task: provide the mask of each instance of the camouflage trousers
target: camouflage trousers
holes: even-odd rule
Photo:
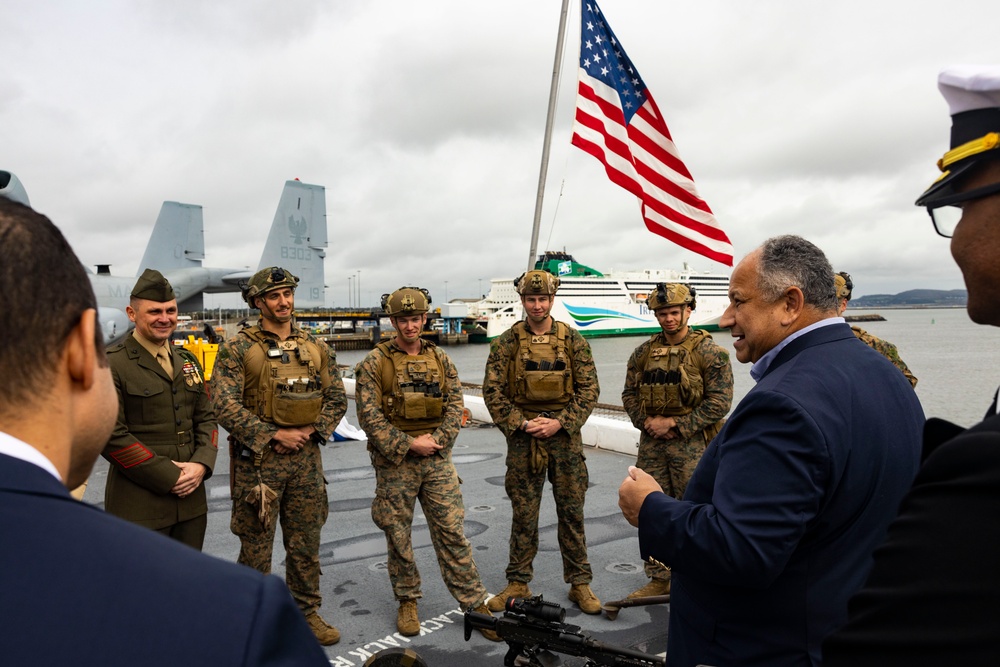
[[[415,502],[419,498],[443,580],[449,591],[463,608],[480,604],[488,596],[472,556],[470,544],[464,534],[464,508],[457,471],[450,460],[437,455],[429,457],[405,457],[398,466],[376,466],[376,495],[372,505],[372,520],[386,534],[388,571],[395,598],[399,600],[417,599],[422,597],[420,577],[413,549],[412,530]]]
[[[240,538],[241,546],[238,562],[266,574],[270,573],[276,525],[280,519],[286,558],[286,583],[299,608],[307,615],[321,607],[319,550],[321,530],[330,511],[319,445],[310,443],[296,453],[284,455],[269,451],[263,460],[260,471],[262,481],[278,495],[271,504],[270,519],[266,528],[261,526],[256,507],[245,500],[250,491],[258,482],[256,469],[252,460],[238,459],[234,461],[232,532]]]
[[[563,563],[564,581],[571,584],[590,583],[593,578],[591,567],[588,561],[584,528],[584,502],[589,479],[580,437],[572,437],[563,429],[553,437],[539,441],[548,453],[548,468],[537,473],[532,471],[530,451],[531,438],[520,430],[508,437],[507,469],[504,486],[512,504],[512,522],[509,546],[509,563],[506,569],[506,580],[527,583],[533,578],[533,562],[538,550],[539,531],[538,526],[543,487],[546,479],[551,483],[558,520],[557,536]]]
[[[676,499],[682,498],[691,477],[712,437],[719,431],[715,426],[684,439],[657,439],[642,430],[640,437],[636,466],[651,475],[662,488],[665,494]],[[670,570],[646,562],[644,569],[647,576],[653,579],[670,580]]]

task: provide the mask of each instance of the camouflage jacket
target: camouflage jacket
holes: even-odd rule
[[[244,358],[248,349],[259,344],[238,333],[220,345],[210,384],[210,393],[218,418],[218,423],[226,429],[235,440],[258,453],[264,451],[279,428],[276,424],[265,422],[244,405]],[[329,347],[294,325],[290,337],[313,342],[321,349],[320,376],[330,384],[323,390],[324,398],[319,419],[313,425],[317,433],[316,441],[325,443],[346,413],[347,399],[342,380],[335,371],[336,359]],[[269,332],[263,332],[269,336],[275,336]]]
[[[368,438],[368,446],[393,465],[397,465],[403,461],[414,438],[394,426],[383,412],[383,391],[391,391],[392,387],[382,387],[381,368],[385,355],[382,350],[375,347],[355,369],[357,411],[359,423]],[[444,458],[449,458],[452,448],[460,429],[464,402],[457,370],[450,358],[437,346],[422,340],[422,351],[431,348],[441,362],[447,382],[446,395],[446,404],[442,412],[442,422],[431,435],[443,449],[438,453]],[[395,349],[399,349],[394,341],[389,344]]]
[[[483,383],[483,398],[493,420],[507,437],[519,429],[525,418],[521,410],[511,399],[511,390],[508,386],[508,371],[510,363],[517,363],[516,357],[519,347],[518,340],[514,332],[515,327],[526,328],[526,323],[522,320],[492,341]],[[600,391],[597,374],[590,346],[576,329],[570,327],[567,342],[572,361],[573,387],[573,396],[568,405],[560,411],[552,415],[570,435],[577,435],[597,404]],[[548,334],[556,335],[555,319]]]
[[[732,404],[734,379],[728,351],[716,344],[710,335],[706,335],[695,349],[701,361],[700,365],[704,386],[704,395],[700,404],[689,414],[674,417],[680,436],[685,439],[718,422],[728,414]],[[656,339],[649,339],[637,347],[628,360],[624,387],[622,393],[622,403],[634,426],[644,433],[643,426],[645,419],[638,396],[638,391],[644,369],[642,364],[655,340],[659,345],[669,345],[661,332]]]
[[[874,336],[860,328],[852,326],[852,330],[857,338],[882,355],[890,361],[902,372],[913,388],[917,385],[918,379],[911,373],[906,364],[899,356],[898,351],[895,345]]]

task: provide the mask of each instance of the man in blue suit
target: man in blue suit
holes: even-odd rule
[[[740,262],[730,278],[730,303],[720,323],[731,331],[738,361],[754,363],[750,373],[758,383],[743,399],[705,453],[681,501],[665,496],[650,475],[633,468],[620,489],[620,505],[628,522],[638,527],[641,556],[673,568],[673,583],[667,655],[669,667],[687,667],[699,664],[773,667],[818,665],[822,638],[846,620],[847,598],[861,586],[870,568],[872,551],[881,542],[918,465],[922,410],[908,382],[889,361],[857,339],[837,311],[832,268],[821,250],[799,236],[772,237]]]
[[[0,445],[0,662],[6,665],[174,666],[184,664],[229,665],[323,665],[329,664],[281,580],[204,555],[175,541],[116,518],[73,499],[67,491],[86,480],[115,423],[118,405],[97,319],[96,300],[85,271],[63,237],[47,218],[19,203],[0,196]],[[14,344],[29,337],[28,346]]]

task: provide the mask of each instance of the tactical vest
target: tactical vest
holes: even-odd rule
[[[242,329],[240,333],[256,343],[248,349],[244,358],[245,375],[243,397],[244,405],[255,413],[261,420],[281,426],[302,426],[315,423],[321,412],[323,400],[323,390],[329,386],[329,378],[321,373],[321,351],[317,343],[297,336],[281,341],[264,334],[258,325]]]
[[[569,325],[556,321],[554,334],[534,335],[525,324],[519,323],[512,328],[518,347],[516,358],[508,367],[508,386],[509,398],[527,414],[532,416],[545,412],[554,412],[563,409],[573,398],[572,358],[567,339],[569,332]]]
[[[691,413],[701,402],[704,395],[704,383],[701,370],[704,365],[704,357],[695,349],[707,334],[701,330],[689,330],[687,337],[678,345],[664,344],[661,334],[654,335],[640,364],[642,374],[638,390],[642,415],[682,416]]]
[[[383,414],[397,428],[413,437],[434,432],[443,421],[443,412],[447,394],[449,389],[444,367],[434,349],[435,344],[424,342],[420,353],[416,355],[407,354],[387,341],[376,346],[382,353],[380,376]]]

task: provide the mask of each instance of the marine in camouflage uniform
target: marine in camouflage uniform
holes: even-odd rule
[[[368,448],[376,474],[376,494],[372,504],[372,520],[386,534],[388,571],[395,598],[400,603],[397,630],[408,637],[420,632],[415,603],[422,595],[420,577],[415,558],[411,535],[415,503],[418,498],[424,513],[444,583],[462,608],[489,613],[484,603],[488,597],[464,533],[464,508],[459,478],[450,454],[460,428],[464,402],[456,367],[439,347],[420,338],[431,299],[425,289],[406,286],[383,296],[382,305],[398,334],[392,341],[378,344],[355,369],[358,420],[367,435]],[[497,634],[484,630],[486,638],[499,641]]]
[[[246,328],[220,346],[209,386],[220,424],[230,432],[233,511],[230,529],[241,539],[239,562],[266,574],[271,571],[275,526],[280,517],[286,557],[286,584],[318,640],[325,645],[336,643],[340,633],[317,614],[321,605],[319,551],[321,530],[330,511],[319,445],[324,445],[347,410],[346,394],[329,348],[293,324],[295,276],[277,266],[257,272],[243,288],[244,300],[262,313],[257,326]]]
[[[513,514],[509,547],[509,563],[506,569],[507,587],[488,603],[492,612],[502,610],[507,598],[530,596],[527,585],[533,577],[533,561],[538,549],[538,519],[543,487],[547,477],[551,483],[558,519],[558,537],[565,581],[571,585],[570,598],[587,613],[600,614],[600,602],[588,586],[594,577],[587,555],[584,527],[584,502],[589,480],[580,430],[593,410],[599,397],[599,384],[590,346],[576,330],[549,317],[559,279],[547,272],[535,270],[522,275],[515,283],[527,316],[492,342],[483,384],[483,398],[493,420],[507,438],[505,489],[511,500]]]
[[[118,420],[103,454],[110,464],[105,493],[105,509],[110,513],[173,538],[197,549],[202,549],[207,523],[207,504],[204,480],[211,476],[217,453],[217,432],[215,415],[207,394],[200,365],[191,353],[170,343],[170,336],[176,328],[177,306],[174,292],[168,281],[158,271],[146,269],[135,284],[127,311],[136,328],[132,335],[108,351],[108,358],[118,396]]]
[[[660,283],[647,299],[647,305],[656,316],[663,330],[637,347],[628,360],[622,403],[633,424],[641,432],[636,466],[653,476],[667,495],[680,499],[707,446],[721,428],[732,404],[734,379],[728,352],[717,344],[707,332],[692,329],[686,324],[697,303],[694,289],[679,283]],[[651,582],[628,596],[641,597],[667,594],[670,590],[670,569],[647,563],[644,569]]]
[[[858,327],[852,325],[851,328],[857,338],[873,349],[881,354],[891,362],[902,372],[913,388],[917,385],[918,380],[910,371],[907,365],[900,357],[895,345],[879,338]],[[850,275],[846,272],[839,272],[834,276],[837,293],[838,305],[838,312],[842,317],[852,296],[853,282]]]

